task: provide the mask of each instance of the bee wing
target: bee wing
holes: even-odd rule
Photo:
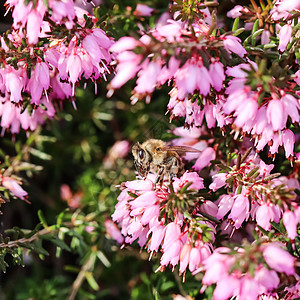
[[[201,151],[192,147],[186,146],[169,146],[165,147],[161,150],[168,151],[174,151],[178,153],[179,154],[185,154],[187,152],[196,153],[200,153]]]

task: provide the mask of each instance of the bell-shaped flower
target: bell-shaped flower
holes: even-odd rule
[[[282,142],[285,150],[285,154],[287,158],[292,157],[293,157],[294,153],[295,136],[293,132],[289,129],[285,129],[282,133]]]
[[[267,107],[267,111],[266,112],[268,121],[272,126],[273,130],[276,131],[283,129],[285,125],[284,118],[284,109],[281,101],[277,99],[274,99],[270,101]]]
[[[220,62],[214,62],[210,64],[209,68],[209,72],[211,80],[211,83],[215,90],[219,92],[223,87],[223,83],[225,79],[224,69],[224,65]]]
[[[41,27],[43,21],[43,17],[37,9],[33,9],[29,14],[28,16],[27,23],[27,30],[26,34],[28,39],[28,43],[31,44],[37,44],[40,33]]]
[[[286,48],[288,43],[291,42],[292,38],[292,33],[293,29],[291,25],[289,24],[285,24],[280,30],[279,35],[278,33],[279,39],[279,44],[278,49],[280,52],[284,52]]]
[[[214,300],[226,300],[230,298],[235,295],[237,295],[239,290],[240,284],[239,279],[238,279],[231,275],[228,275],[217,282],[216,287],[213,294]]]
[[[12,194],[21,199],[24,200],[26,199],[28,194],[20,185],[16,180],[9,177],[3,177],[2,180],[2,186],[3,186],[8,189],[12,192]]]
[[[237,54],[241,57],[245,56],[247,53],[247,52],[243,46],[241,45],[241,41],[238,37],[234,36],[226,35],[223,40],[224,44],[224,48],[230,53],[232,52]]]
[[[294,240],[297,235],[298,235],[297,231],[297,227],[298,221],[296,216],[293,212],[289,211],[287,211],[283,213],[283,223],[286,229],[288,237],[293,240]]]
[[[208,147],[202,151],[196,161],[193,167],[194,170],[200,171],[205,167],[210,165],[210,162],[216,158],[216,152],[213,148],[209,147]]]
[[[284,272],[288,275],[294,275],[295,273],[295,268],[294,264],[296,259],[289,253],[286,250],[282,249],[280,245],[276,243],[272,243],[268,245],[267,245],[263,251],[263,255],[269,267],[280,273],[280,272]]]

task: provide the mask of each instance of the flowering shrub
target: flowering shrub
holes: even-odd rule
[[[96,27],[96,19],[88,14],[88,12],[74,5],[73,1],[48,1],[46,6],[43,1],[29,2],[27,6],[24,0],[18,1],[6,1],[7,11],[11,10],[14,22],[12,30],[1,38],[1,59],[0,71],[1,93],[1,125],[3,129],[9,129],[13,133],[18,133],[21,128],[25,130],[35,130],[38,124],[42,124],[45,118],[53,118],[56,110],[53,102],[61,101],[68,99],[74,101],[75,87],[81,78],[90,79],[95,82],[99,79],[106,78],[106,74],[110,73],[109,64],[112,60],[111,54],[108,50],[113,43],[113,39],[107,36],[104,31]]]
[[[7,132],[0,149],[0,202],[10,223],[0,239],[0,269],[5,272],[9,262],[27,266],[40,264],[34,253],[43,259],[56,251],[61,263],[52,263],[62,277],[53,272],[48,283],[39,274],[18,283],[20,287],[13,290],[10,276],[4,284],[10,299],[100,299],[104,297],[134,299],[172,298],[177,299],[296,299],[300,297],[299,276],[300,247],[299,168],[300,79],[299,62],[299,1],[282,0],[270,1],[249,1],[242,6],[223,1],[177,0],[173,2],[125,0],[109,1],[35,0],[6,0],[7,14],[12,14],[12,27],[0,36],[0,110],[2,135]],[[152,138],[167,140],[163,149],[144,149],[132,158],[130,154],[131,144]],[[28,213],[27,206],[8,214],[9,199],[31,206],[33,212]],[[151,260],[153,268],[146,268],[145,258]],[[165,155],[160,162],[153,157],[159,153]],[[129,264],[125,252],[136,259]],[[35,225],[35,214],[36,210],[40,222]],[[33,226],[32,231],[18,227]],[[161,116],[168,115],[170,125]]]

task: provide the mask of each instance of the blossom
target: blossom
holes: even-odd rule
[[[230,53],[232,52],[237,54],[242,57],[246,55],[247,53],[247,52],[243,47],[241,44],[241,40],[237,37],[228,35],[224,37],[224,46],[226,50]]]
[[[20,185],[18,181],[10,177],[5,176],[3,177],[2,178],[2,186],[3,186],[11,191],[13,195],[14,195],[22,200],[26,200],[28,195],[28,194]]]
[[[279,36],[279,43],[278,50],[281,52],[285,51],[287,45],[292,39],[291,35],[293,30],[291,25],[290,24],[286,24],[280,29]]]
[[[243,221],[248,219],[249,215],[249,201],[248,197],[244,194],[240,194],[233,197],[234,198],[234,202],[232,206],[230,214],[229,213],[228,218],[232,219],[234,223],[234,225],[237,229],[240,228]]]
[[[264,205],[259,205],[255,212],[257,224],[266,230],[270,230],[271,229],[271,225],[270,223],[271,221],[278,222],[280,221],[281,213],[281,211],[278,205],[268,204],[262,204]]]
[[[210,185],[209,188],[213,190],[214,192],[222,187],[226,185],[227,175],[226,173],[218,173],[214,175],[213,176],[213,181]]]
[[[288,275],[294,275],[295,273],[295,269],[294,265],[295,259],[293,256],[283,249],[278,244],[274,243],[267,245],[263,251],[263,255],[266,261],[266,262],[270,267],[278,272],[283,272],[287,274]]]
[[[193,189],[197,190],[202,189],[204,188],[203,179],[195,172],[186,172],[179,178],[174,177],[173,187],[175,191],[176,192],[177,192],[185,186],[186,184],[191,183],[189,186],[189,189]]]
[[[119,229],[116,224],[109,219],[105,220],[104,224],[107,232],[110,237],[115,240],[120,244],[122,244],[124,240],[124,238],[121,233]]]
[[[297,225],[299,221],[294,213],[290,211],[285,211],[283,214],[283,223],[287,231],[288,237],[293,240],[294,240],[297,235]]]
[[[147,5],[140,3],[138,3],[134,12],[133,13],[134,15],[139,16],[151,16],[151,15],[154,10],[154,9],[150,7]]]

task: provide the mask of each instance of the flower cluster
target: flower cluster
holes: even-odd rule
[[[110,83],[108,95],[112,94],[113,90],[119,88],[129,80],[137,76],[136,82],[131,99],[133,104],[144,97],[148,103],[154,90],[165,84],[172,85],[169,102],[167,107],[171,119],[184,117],[186,127],[195,126],[203,126],[204,116],[208,128],[218,127],[225,131],[229,128],[235,130],[235,138],[246,135],[254,138],[256,150],[261,151],[266,145],[270,146],[269,151],[271,155],[278,153],[279,145],[284,147],[286,155],[290,160],[294,160],[294,151],[295,137],[290,127],[291,123],[298,125],[300,120],[299,112],[300,106],[298,92],[294,88],[300,81],[297,74],[287,76],[283,79],[287,72],[284,68],[279,68],[276,74],[272,69],[268,71],[266,58],[259,61],[259,65],[248,57],[241,62],[233,58],[238,57],[243,58],[249,53],[236,35],[221,34],[214,32],[216,26],[208,9],[200,10],[201,18],[195,20],[193,24],[170,20],[165,23],[160,23],[138,40],[131,37],[122,37],[111,49],[116,55],[117,62],[116,75]],[[257,37],[261,43],[260,47],[272,48],[277,46],[280,54],[288,49],[297,33],[292,23],[287,21],[277,32],[272,31],[267,22],[265,29],[258,30]],[[256,16],[256,12],[239,6],[235,8],[228,16],[235,17],[246,15]],[[284,12],[299,8],[296,4],[288,8],[285,1],[277,1],[272,11]],[[279,42],[271,44],[270,39],[272,34],[277,35]],[[284,60],[285,56],[278,56],[278,60]],[[273,23],[275,19],[273,12],[272,14]],[[252,43],[256,41],[253,36]]]
[[[203,278],[203,284],[208,285],[217,284],[213,295],[216,300],[224,300],[238,296],[238,299],[247,299],[251,300],[262,299],[258,297],[271,297],[269,299],[278,299],[278,295],[274,292],[280,285],[280,279],[279,275],[284,276],[295,275],[295,258],[281,247],[281,245],[276,243],[270,243],[266,245],[260,245],[254,244],[247,247],[232,250],[225,247],[217,248],[209,258],[205,260],[204,264],[205,274]],[[286,299],[293,299],[288,297]]]
[[[211,201],[205,200],[195,196],[199,190],[204,188],[203,180],[196,172],[187,172],[180,178],[175,178],[171,189],[165,184],[156,188],[153,183],[155,178],[153,174],[149,174],[146,180],[135,180],[122,184],[123,188],[112,216],[113,221],[117,222],[121,227],[121,232],[125,239],[125,243],[130,244],[137,239],[139,245],[146,248],[151,254],[156,253],[161,251],[163,254],[160,261],[160,271],[169,265],[173,267],[179,264],[180,273],[185,273],[187,268],[192,272],[199,268],[203,262],[211,253],[211,244],[214,240],[215,228],[215,224],[207,216],[213,218],[216,212],[216,207]]]
[[[213,175],[213,182],[208,187],[215,192],[223,187],[227,187],[227,193],[220,196],[218,200],[218,209],[217,218],[221,220],[225,218],[234,229],[240,228],[244,222],[251,218],[258,225],[265,230],[270,231],[272,221],[279,223],[283,212],[288,215],[292,214],[294,217],[289,219],[285,217],[286,228],[288,228],[289,236],[295,238],[295,233],[297,224],[300,220],[298,216],[300,212],[297,203],[298,198],[292,190],[300,188],[298,181],[293,178],[279,177],[279,174],[269,174],[275,165],[266,165],[263,161],[253,157],[241,158],[239,155],[237,164],[233,166],[220,166],[224,171]],[[290,210],[295,210],[293,214]]]
[[[37,1],[35,5],[31,1],[27,6],[23,0],[18,1],[7,1],[8,9],[13,9],[14,27],[12,31],[1,38],[0,52],[2,59],[0,70],[1,96],[1,125],[3,129],[10,129],[12,133],[18,133],[21,127],[25,130],[34,130],[38,124],[43,123],[45,117],[52,118],[55,113],[54,102],[73,98],[75,94],[75,87],[81,78],[90,79],[95,82],[102,78],[106,79],[105,74],[110,73],[108,66],[112,60],[109,50],[113,43],[113,39],[109,38],[103,30],[95,27],[97,19],[89,16],[88,12],[74,6],[73,1],[48,1],[49,12],[43,1]],[[56,33],[56,28],[60,28],[60,32]]]

